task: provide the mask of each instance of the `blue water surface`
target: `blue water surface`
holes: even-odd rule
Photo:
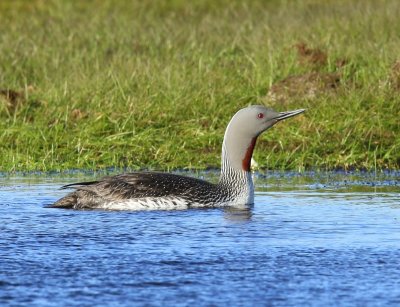
[[[21,174],[0,176],[0,306],[185,306],[189,305],[204,306],[400,306],[400,173],[388,172],[379,174],[361,173],[354,174],[342,173],[282,173],[256,174],[257,191],[254,206],[246,210],[222,209],[132,212],[102,211],[76,211],[44,207],[67,193],[57,188],[64,184],[101,177],[101,174]],[[216,181],[216,174],[207,172],[190,175]]]

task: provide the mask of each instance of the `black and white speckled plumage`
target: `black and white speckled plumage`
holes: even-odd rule
[[[241,194],[241,189],[232,189],[222,181],[216,184],[213,184],[206,181],[190,177],[167,173],[151,172],[137,172],[108,177],[98,181],[77,183],[64,186],[63,188],[73,188],[77,190],[67,195],[55,203],[52,207],[79,209],[91,209],[95,208],[115,210],[145,210],[168,209],[180,209],[204,207],[211,207],[223,204],[228,204],[234,201]]]
[[[206,207],[239,206],[252,204],[254,200],[254,188],[250,170],[250,162],[257,137],[280,120],[302,113],[305,110],[300,110],[278,113],[263,106],[251,106],[238,111],[232,118],[226,130],[222,147],[222,154],[221,175],[218,183],[214,184],[194,178],[167,173],[149,172],[139,172],[108,177],[102,179],[98,181],[78,183],[62,187],[76,189],[49,207],[80,209],[132,210],[180,209]]]

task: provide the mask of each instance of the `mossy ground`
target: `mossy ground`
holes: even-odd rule
[[[400,168],[400,70],[397,62],[400,58],[400,2],[396,0],[300,1],[114,1],[110,0],[74,1],[21,1],[3,0],[0,6],[0,170],[57,170],[73,168],[98,169],[110,166],[119,167],[161,169],[218,167],[223,134],[230,117],[239,109],[249,104],[263,103],[281,111],[306,107],[307,113],[279,124],[261,137],[256,148],[255,157],[261,168],[275,169]]]

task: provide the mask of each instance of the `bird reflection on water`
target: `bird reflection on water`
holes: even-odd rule
[[[252,206],[240,207],[229,207],[223,208],[224,216],[225,219],[230,221],[233,222],[247,222],[252,220],[253,214],[254,205],[250,205]]]

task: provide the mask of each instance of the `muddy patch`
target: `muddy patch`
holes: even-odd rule
[[[396,91],[400,91],[400,60],[398,60],[392,65],[391,70],[389,76],[389,85],[391,89]]]
[[[272,101],[284,101],[295,98],[304,99],[313,99],[322,94],[334,93],[340,85],[341,78],[339,73],[324,73],[313,72],[309,73],[290,76],[272,85],[268,93],[266,98]]]
[[[344,58],[339,58],[335,60],[335,72],[326,72],[328,64],[328,53],[319,48],[311,48],[305,43],[301,42],[293,46],[297,52],[298,65],[305,68],[309,71],[302,74],[291,75],[273,84],[270,88],[264,100],[275,102],[283,102],[295,99],[307,100],[314,99],[321,95],[331,94],[335,94],[338,89],[342,84],[342,68],[348,64],[348,60]]]
[[[313,67],[318,68],[326,66],[328,57],[327,53],[318,48],[311,48],[306,44],[302,42],[299,42],[301,43],[297,43],[294,47],[297,49],[298,61],[299,61],[301,65],[308,65]]]
[[[298,61],[301,66],[309,67],[313,70],[325,69],[328,64],[328,53],[319,48],[313,48],[309,46],[304,42],[300,42],[293,46],[297,51],[297,55]],[[345,66],[349,64],[348,59],[344,58],[338,58],[332,61],[337,69],[340,69]]]
[[[14,114],[18,107],[19,106],[25,101],[25,96],[23,92],[21,92],[9,89],[0,89],[0,97],[1,105],[6,109],[8,113],[13,114]]]
[[[41,101],[34,99],[28,99],[28,95],[34,91],[33,86],[28,86],[25,90],[3,89],[0,88],[0,114],[5,113],[9,116],[15,115],[21,110],[26,109],[30,109],[27,111],[31,111],[36,108],[42,105]],[[31,114],[27,117],[31,118]]]

